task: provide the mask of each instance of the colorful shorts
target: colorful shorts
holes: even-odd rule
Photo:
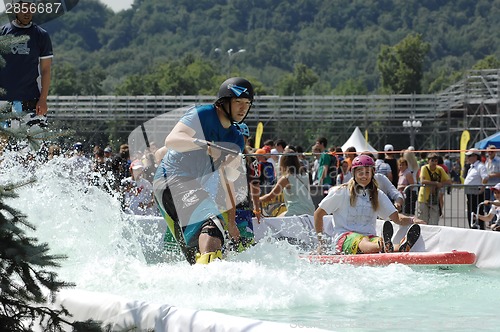
[[[201,188],[201,185],[195,180],[187,178],[178,178],[173,181],[167,181],[167,179],[162,177],[154,180],[153,184],[155,201],[168,226],[167,232],[170,232],[172,236],[165,236],[165,240],[173,237],[178,243],[183,253],[188,261],[194,265],[195,255],[198,250],[198,239],[202,229],[205,224],[211,217],[216,216],[223,221],[224,218],[218,209],[217,204],[212,200],[207,192]]]
[[[363,238],[368,238],[370,242],[379,242],[380,237],[373,235],[365,235],[353,232],[347,232],[343,233],[337,241],[335,248],[336,254],[360,254],[364,253],[359,250],[359,244]]]

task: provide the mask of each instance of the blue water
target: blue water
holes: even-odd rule
[[[133,218],[122,213],[117,200],[96,188],[89,188],[75,181],[63,167],[63,160],[56,160],[38,167],[30,173],[19,165],[6,163],[0,171],[0,184],[24,180],[33,174],[36,182],[18,189],[19,198],[9,199],[9,204],[23,211],[37,228],[33,234],[43,242],[48,242],[54,254],[64,254],[68,256],[57,271],[61,279],[76,283],[77,288],[120,295],[131,300],[142,300],[159,304],[169,304],[181,307],[211,310],[232,315],[285,323],[300,331],[315,328],[336,331],[395,331],[410,330],[414,331],[445,330],[465,331],[476,330],[499,330],[498,308],[500,271],[474,268],[443,270],[436,268],[413,268],[401,265],[392,265],[385,267],[355,267],[347,265],[317,265],[298,259],[298,250],[287,243],[267,239],[240,255],[230,257],[230,261],[216,262],[207,266],[191,266],[183,262],[148,264],[141,247],[155,247],[162,235],[151,229],[146,236]]]

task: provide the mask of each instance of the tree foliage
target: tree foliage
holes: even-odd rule
[[[289,74],[285,75],[278,85],[279,86],[278,90],[279,94],[284,95],[306,95],[310,89],[319,79],[317,75],[309,68],[305,65],[300,63],[295,66],[293,74]]]
[[[423,66],[425,57],[430,48],[429,44],[423,41],[421,34],[409,35],[399,43],[392,47],[383,45],[377,60],[377,66],[381,74],[382,91],[393,94],[402,94],[421,93],[421,82],[423,75]]]
[[[64,288],[72,286],[72,284],[59,280],[54,268],[59,267],[59,263],[64,256],[50,254],[49,246],[45,243],[39,243],[37,239],[26,235],[24,228],[35,229],[27,220],[26,216],[16,209],[11,207],[5,202],[6,198],[16,198],[15,190],[16,186],[0,186],[0,305],[0,325],[3,331],[32,331],[33,324],[38,324],[47,331],[64,331],[63,325],[72,326],[74,331],[102,331],[99,324],[93,321],[72,323],[66,320],[63,315],[71,315],[65,308],[55,310],[46,306],[49,300],[53,298],[56,292]],[[17,184],[17,187],[28,184]]]
[[[394,91],[427,92],[450,80],[456,72],[463,72],[488,55],[500,56],[500,35],[491,32],[500,30],[500,0],[456,1],[450,0],[436,1],[408,0],[350,1],[334,0],[330,1],[308,0],[297,1],[263,0],[258,3],[246,1],[202,0],[194,2],[187,0],[135,0],[131,9],[114,13],[96,0],[81,1],[71,12],[43,26],[52,34],[55,50],[54,68],[61,63],[71,63],[80,74],[95,67],[102,68],[106,75],[102,86],[105,94],[123,93],[130,94],[139,89],[134,85],[137,76],[153,73],[162,65],[174,66],[189,54],[193,54],[195,58],[210,62],[217,68],[226,63],[213,49],[246,49],[244,55],[233,58],[232,65],[240,75],[255,77],[266,86],[265,90],[272,95],[290,89],[280,84],[289,84],[297,64],[303,64],[319,78],[309,89],[310,93],[321,94],[327,86],[334,88],[351,80],[362,83],[370,93],[381,91],[381,73],[377,67],[377,59],[383,48],[392,48],[408,36],[420,36],[422,44],[409,44],[404,47],[430,45],[420,71],[413,71],[416,59],[410,53],[400,54],[409,58],[410,63],[399,60],[398,76],[406,81],[413,81],[413,85],[396,86]],[[188,91],[183,83],[176,86],[171,84],[162,91]],[[452,77],[443,77],[440,68],[445,68]],[[123,90],[125,82],[131,79],[129,91]],[[145,81],[149,89],[156,89],[153,82]],[[421,85],[416,85],[415,77],[421,77]],[[172,67],[168,72],[173,75],[175,71]],[[225,70],[218,74],[228,74]],[[59,78],[56,72],[54,81]]]

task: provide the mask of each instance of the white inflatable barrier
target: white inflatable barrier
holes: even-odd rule
[[[475,265],[480,268],[500,268],[500,232],[471,229],[466,229],[442,226],[421,225],[421,236],[411,251],[420,252],[449,252],[453,250],[473,252],[477,257]],[[274,237],[294,238],[305,244],[314,244],[317,240],[313,227],[314,223],[312,216],[299,216],[295,217],[275,218],[266,218],[261,224],[254,223],[255,238],[259,239],[269,232]],[[398,242],[403,238],[406,233],[407,227],[400,227],[394,223],[394,234],[393,241]],[[324,219],[324,234],[332,235],[334,226],[332,216],[326,216]],[[378,233],[381,234],[383,221],[379,220],[377,226]]]
[[[204,332],[208,331],[227,332],[247,331],[252,332],[285,331],[296,331],[297,327],[291,324],[268,322],[233,316],[208,311],[188,309],[167,305],[157,305],[139,301],[131,301],[114,295],[76,290],[66,290],[58,295],[57,300],[54,304],[55,307],[64,306],[72,315],[68,320],[75,321],[84,321],[91,319],[102,322],[104,327],[110,325],[113,331],[128,331],[183,332]],[[324,331],[319,329],[308,328],[308,331]]]
[[[298,327],[291,324],[268,322],[238,317],[207,311],[180,308],[169,305],[157,305],[139,301],[131,301],[114,295],[76,290],[65,290],[58,295],[57,300],[53,305],[57,309],[61,304],[73,314],[72,320],[84,321],[90,319],[101,321],[106,325],[110,324],[114,332],[134,327],[139,331],[152,330],[156,332],[171,331],[221,331],[296,331]],[[422,225],[421,237],[411,251],[424,252],[449,252],[453,250],[469,251],[477,255],[476,266],[480,268],[500,268],[500,260],[498,256],[500,249],[500,232],[474,230],[437,226]],[[260,224],[254,221],[254,229],[257,241],[269,234],[274,237],[294,240],[301,244],[314,246],[316,239],[313,217],[305,216],[278,218],[265,218]],[[162,249],[163,232],[166,228],[164,220],[160,218],[142,218],[135,219],[150,237],[152,231],[161,233],[153,238],[159,244],[152,251],[159,251],[152,255],[157,258]],[[394,242],[400,241],[406,232],[406,227],[395,226]],[[324,230],[325,234],[332,234],[333,228],[332,217],[325,217]],[[378,231],[380,232],[384,221],[378,221]],[[321,331],[317,329],[307,328],[312,331]],[[149,242],[147,248],[152,249]],[[148,236],[147,241],[152,241]],[[145,257],[151,254],[145,253]]]

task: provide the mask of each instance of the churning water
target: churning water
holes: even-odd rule
[[[297,249],[289,244],[268,238],[247,251],[222,262],[216,262],[207,266],[191,266],[185,261],[170,263],[147,263],[139,239],[143,242],[142,246],[156,246],[162,235],[150,230],[146,236],[133,217],[123,214],[116,199],[95,187],[85,187],[65,170],[63,159],[56,159],[28,172],[21,166],[4,162],[0,174],[0,184],[22,181],[33,174],[37,182],[18,188],[19,198],[9,199],[7,203],[25,213],[29,221],[37,228],[33,235],[43,242],[49,243],[53,253],[68,255],[58,272],[60,279],[75,283],[78,289],[116,294],[130,299],[189,308],[211,310],[232,315],[285,323],[300,330],[312,327],[335,331],[406,330],[498,330],[500,323],[498,302],[500,298],[500,271],[474,268],[464,268],[457,270],[442,270],[435,268],[413,268],[401,265],[392,265],[385,267],[356,267],[345,265],[318,265],[299,260]]]

